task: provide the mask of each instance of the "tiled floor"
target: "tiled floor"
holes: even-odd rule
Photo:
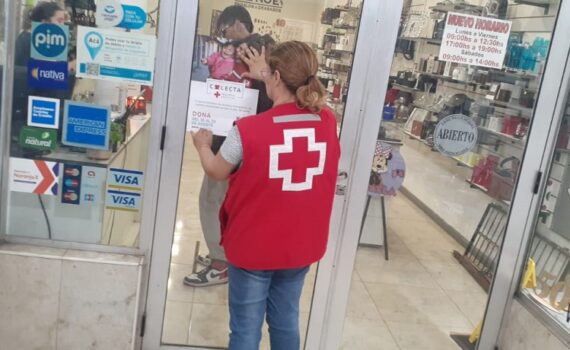
[[[406,198],[401,195],[389,201],[387,214],[390,248],[390,261],[384,260],[383,249],[360,247],[357,255],[343,337],[342,349],[359,350],[380,349],[384,350],[449,349],[459,349],[449,337],[450,332],[470,333],[483,314],[487,295],[453,258],[450,252],[463,249],[420,210]],[[191,272],[196,241],[201,241],[201,251],[206,251],[199,223],[197,201],[202,175],[196,155],[188,141],[185,155],[178,212],[178,221],[175,234],[163,335],[163,341],[167,343],[222,347],[227,344],[228,333],[227,286],[216,286],[200,290],[182,285],[183,276]],[[303,333],[307,325],[315,274],[313,268],[307,279],[301,302],[301,321]],[[379,203],[373,200],[368,216],[377,216],[379,212]],[[269,349],[267,333],[265,329],[261,349]]]

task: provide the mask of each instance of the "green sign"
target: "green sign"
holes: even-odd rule
[[[20,146],[24,148],[40,150],[55,150],[57,143],[57,131],[52,129],[45,129],[25,126],[21,128],[20,137]]]

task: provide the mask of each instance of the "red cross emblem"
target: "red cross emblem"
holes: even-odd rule
[[[323,174],[324,170],[326,155],[326,142],[315,142],[315,128],[308,129],[296,129],[284,130],[284,144],[270,146],[269,178],[274,179],[283,179],[282,191],[301,191],[313,189],[313,177]],[[299,164],[299,159],[306,159],[305,164]]]

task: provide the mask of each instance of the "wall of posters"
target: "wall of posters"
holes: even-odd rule
[[[156,38],[152,35],[141,34],[137,33],[78,26],[77,31],[77,63],[78,67],[77,76],[86,78],[117,81],[122,82],[130,81],[147,85],[152,85],[154,72]]]

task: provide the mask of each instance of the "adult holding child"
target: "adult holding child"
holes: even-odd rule
[[[209,253],[207,256],[199,255],[196,262],[204,266],[201,270],[186,276],[183,281],[186,285],[194,287],[203,287],[227,283],[228,279],[228,266],[226,257],[223,249],[220,245],[220,234],[219,211],[227,190],[228,185],[226,180],[219,181],[206,175],[203,179],[199,196],[199,209],[201,226]],[[236,61],[241,62],[254,52],[249,49],[245,50],[244,46],[253,45],[253,51],[259,53],[263,45],[269,47],[275,43],[268,35],[262,36],[252,33],[254,29],[252,18],[247,9],[238,5],[233,5],[225,8],[218,18],[217,25],[217,32],[219,37],[237,46],[237,54]],[[257,114],[270,109],[273,103],[268,97],[262,77],[258,74],[247,73],[242,70],[235,72],[235,61],[234,70],[228,80],[232,80],[234,73],[239,74],[239,81],[250,80],[250,87],[259,91]],[[215,155],[226,137],[213,135],[212,150]]]

